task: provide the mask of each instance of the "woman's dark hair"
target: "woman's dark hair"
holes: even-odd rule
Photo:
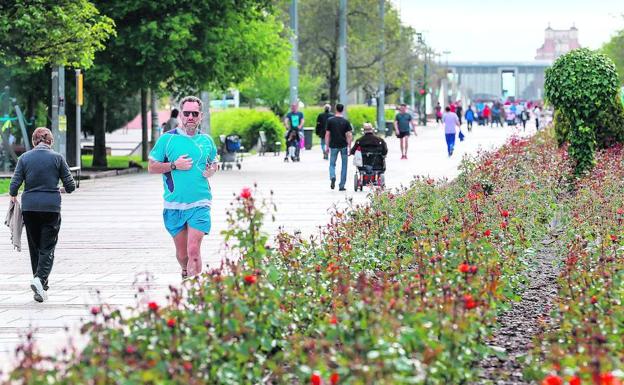
[[[171,118],[177,118],[179,113],[178,109],[175,108],[171,110]]]
[[[445,109],[446,112],[450,112],[451,110],[449,106],[446,106]]]

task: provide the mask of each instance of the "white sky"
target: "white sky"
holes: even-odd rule
[[[516,1],[500,0],[390,0],[400,9],[403,22],[410,25],[423,34],[425,41],[438,52],[449,51],[448,61],[533,61],[537,50],[544,43],[544,31],[550,21],[552,29],[568,29],[574,24],[579,30],[579,41],[582,47],[598,48],[619,30],[624,29],[624,0],[522,0]],[[440,59],[446,60],[443,54]]]

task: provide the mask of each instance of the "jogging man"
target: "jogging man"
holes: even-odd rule
[[[208,180],[216,171],[219,165],[214,161],[217,154],[216,146],[210,136],[199,132],[199,127],[203,116],[201,100],[193,96],[186,96],[180,103],[180,126],[162,135],[150,153],[148,171],[154,174],[163,174],[164,192],[164,203],[163,218],[166,229],[173,238],[177,259],[181,267],[183,278],[200,274],[202,269],[201,252],[201,245],[204,235],[209,233],[211,226],[211,206],[212,194]]]
[[[297,129],[299,133],[299,139],[303,138],[303,129],[305,120],[302,112],[298,111],[298,103],[292,103],[291,107],[291,111],[287,113],[284,122],[286,126],[287,132],[291,129]],[[295,155],[298,162],[300,158],[300,148],[299,144],[296,148],[296,153]]]
[[[414,128],[412,117],[407,111],[407,107],[404,103],[400,105],[400,112],[396,114],[394,123],[395,131],[397,136],[400,140],[401,154],[402,154],[401,159],[407,159],[408,144],[408,140],[411,132]]]

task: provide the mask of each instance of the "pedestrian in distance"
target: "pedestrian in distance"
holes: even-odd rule
[[[291,104],[291,111],[287,113],[284,120],[284,124],[286,125],[286,130],[297,129],[299,136],[300,140],[302,140],[304,136],[303,131],[304,123],[305,121],[303,112],[298,111],[299,106],[297,102]],[[299,161],[300,157],[300,145],[298,145],[296,149],[296,160]]]
[[[457,115],[460,125],[460,126],[463,124],[462,119],[462,115],[463,109],[461,103],[461,101],[457,101],[456,103],[455,112]]]
[[[163,128],[163,133],[165,133],[174,129],[178,127],[179,123],[178,119],[179,111],[178,109],[174,108],[173,107],[170,114],[170,118],[164,123]]]
[[[491,110],[489,106],[489,105],[486,104],[484,107],[483,111],[483,115],[484,125],[486,125],[486,126],[490,124]]]
[[[394,122],[394,126],[396,135],[400,140],[401,155],[401,159],[407,159],[408,146],[408,142],[410,134],[413,130],[415,133],[415,128],[411,114],[407,112],[407,107],[404,103],[400,105],[400,111],[396,114]]]
[[[442,119],[444,125],[445,133],[445,137],[447,145],[448,156],[451,157],[454,151],[454,147],[457,131],[460,127],[459,120],[456,113],[452,112],[450,106],[446,106]]]
[[[19,158],[10,184],[9,193],[12,202],[16,204],[19,189],[24,182],[25,187],[21,199],[22,217],[26,230],[33,277],[30,286],[33,291],[35,301],[42,302],[46,300],[49,287],[49,278],[53,265],[61,222],[61,192],[70,193],[75,190],[76,185],[68,165],[62,155],[52,150],[54,139],[51,131],[44,127],[38,127],[32,134],[33,149],[25,153]],[[58,188],[59,179],[64,187]]]
[[[469,105],[466,111],[465,116],[466,121],[467,125],[467,129],[470,133],[471,132],[474,120],[475,120],[475,114],[471,104]]]
[[[317,116],[315,132],[317,136],[319,136],[321,143],[321,147],[324,159],[327,160],[328,158],[326,151],[325,135],[327,124],[328,119],[334,115],[331,112],[331,105],[325,103],[324,111]]]
[[[341,157],[341,177],[339,187],[339,191],[346,191],[345,187],[347,174],[348,156],[348,151],[351,146],[352,138],[352,125],[348,120],[344,118],[344,105],[340,104],[336,104],[335,110],[336,110],[335,116],[328,119],[325,136],[325,140],[327,144],[326,153],[329,153],[329,165],[330,187],[333,191],[335,187],[336,177],[336,162],[339,153]]]
[[[181,268],[182,279],[200,274],[202,270],[201,245],[204,236],[210,233],[211,225],[211,216],[212,194],[208,179],[214,175],[218,168],[216,160],[217,149],[211,137],[200,132],[200,125],[203,115],[201,99],[193,96],[187,96],[180,101],[181,125],[160,137],[149,155],[148,172],[154,174],[162,174],[164,189],[164,203],[163,218],[165,227],[173,239],[176,251],[176,256]]]
[[[540,109],[539,105],[535,105],[535,106],[533,110],[534,119],[535,121],[536,131],[539,131],[540,126],[541,112],[541,107]]]
[[[442,108],[439,102],[438,102],[435,107],[436,123],[440,123],[441,122],[442,114]]]

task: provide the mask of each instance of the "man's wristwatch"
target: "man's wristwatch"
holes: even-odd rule
[[[175,162],[170,162],[170,167],[172,171],[177,169],[176,164],[175,166]]]

